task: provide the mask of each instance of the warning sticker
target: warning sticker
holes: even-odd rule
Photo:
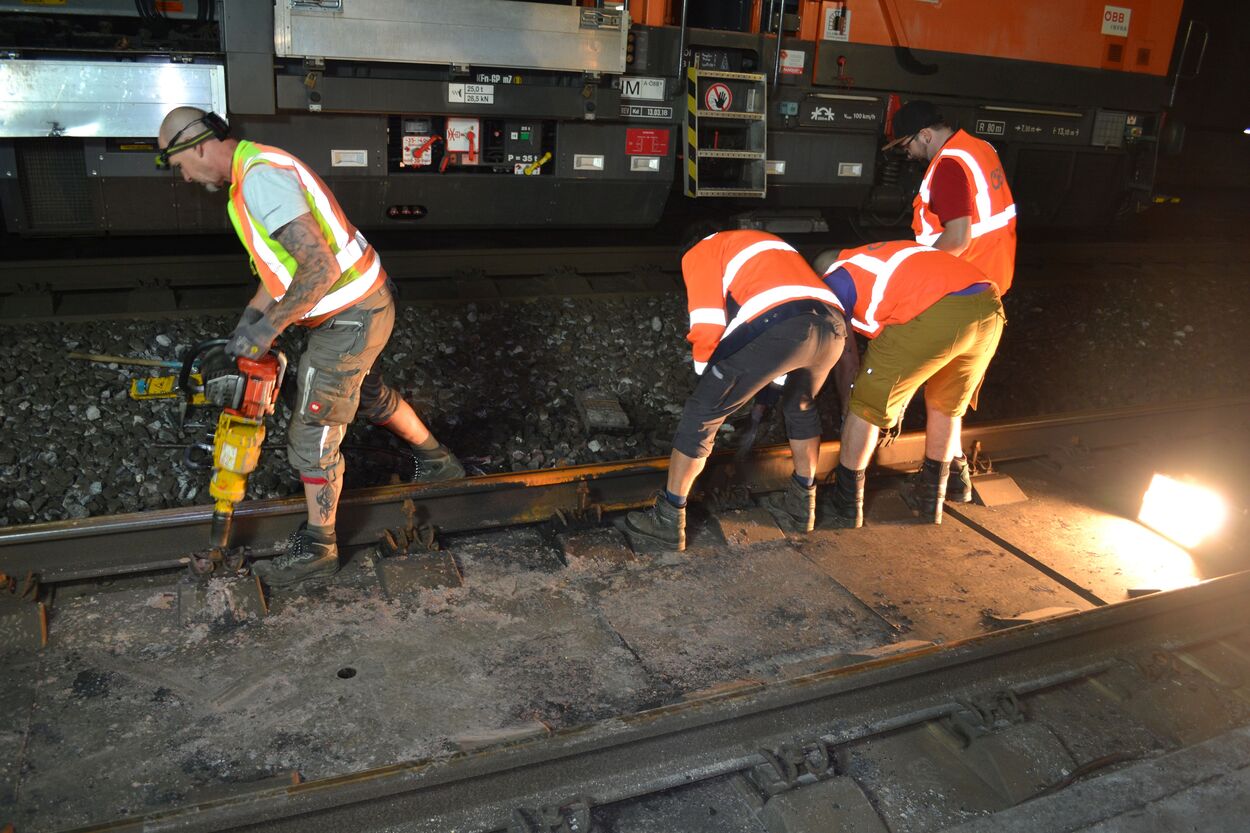
[[[731,110],[733,95],[731,89],[724,83],[718,82],[710,85],[706,90],[704,96],[704,104],[706,110],[722,112]]]
[[[670,133],[669,129],[645,128],[626,128],[626,154],[632,156],[665,156],[669,153],[670,139]]]
[[[1122,37],[1128,37],[1132,12],[1130,8],[1107,5],[1104,9],[1101,34]]]
[[[842,4],[836,4],[831,7],[825,9],[824,24],[822,35],[822,40],[835,41],[849,41],[851,12]]]
[[[795,50],[783,49],[781,53],[781,73],[787,75],[801,75],[805,65],[805,53],[801,50]]]
[[[406,166],[428,166],[432,164],[434,137],[419,135],[404,135],[402,139],[402,156],[401,165]]]

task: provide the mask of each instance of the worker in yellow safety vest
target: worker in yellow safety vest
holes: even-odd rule
[[[282,587],[328,578],[340,568],[334,524],[344,475],[340,447],[347,425],[358,415],[389,430],[412,446],[416,481],[426,482],[463,477],[465,472],[457,458],[435,438],[410,405],[381,378],[378,359],[391,334],[395,316],[394,297],[377,251],[348,219],[332,193],[309,165],[283,150],[232,137],[223,118],[195,108],[181,106],[167,113],[160,127],[158,166],[177,170],[188,183],[199,183],[212,193],[229,184],[228,215],[261,283],[226,344],[228,356],[255,358],[269,351],[277,336],[292,324],[308,328],[309,336],[297,370],[297,402],[288,430],[288,457],[303,484],[309,519],[291,535],[285,555],[253,565],[253,570],[270,586]]]

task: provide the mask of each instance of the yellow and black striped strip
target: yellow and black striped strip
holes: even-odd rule
[[[687,68],[687,125],[686,182],[685,195],[692,197],[698,196],[698,127],[697,123],[698,97],[698,69],[692,66]]]

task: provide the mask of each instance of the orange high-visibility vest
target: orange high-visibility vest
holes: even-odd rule
[[[958,129],[950,138],[930,163],[913,204],[913,229],[917,243],[932,246],[944,229],[939,217],[930,207],[930,184],[939,163],[947,159],[955,160],[963,169],[973,191],[973,214],[970,218],[970,245],[959,257],[974,264],[995,283],[1001,294],[1005,294],[1013,280],[1016,243],[1016,207],[998,155],[990,144]]]
[[[876,337],[884,327],[910,321],[945,296],[981,282],[991,288],[993,283],[973,265],[948,253],[909,241],[890,241],[842,251],[838,260],[827,268],[826,275],[845,267],[855,286],[856,294],[851,323],[857,331],[869,337]]]
[[[841,310],[839,301],[820,280],[803,257],[791,246],[773,235],[760,231],[736,230],[713,234],[690,249],[682,259],[682,271],[687,290],[691,326],[688,334],[696,372],[702,374],[713,353],[722,340],[743,325],[781,304],[799,300],[815,300]]]
[[[312,215],[321,229],[340,269],[339,277],[312,309],[306,313],[298,323],[305,326],[315,326],[368,296],[387,279],[376,251],[349,221],[332,193],[320,178],[301,161],[279,149],[241,140],[234,154],[228,211],[237,234],[250,255],[253,268],[274,300],[280,300],[285,294],[298,267],[297,262],[248,210],[243,193],[243,179],[259,165],[268,165],[290,171],[297,176]]]

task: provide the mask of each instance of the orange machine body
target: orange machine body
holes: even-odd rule
[[[1166,76],[1184,0],[1117,0],[1113,5],[1095,0],[1051,0],[1047,2],[1008,2],[996,0],[824,0],[821,10],[821,38],[828,41],[823,24],[849,12],[843,22],[846,42],[973,55]]]

